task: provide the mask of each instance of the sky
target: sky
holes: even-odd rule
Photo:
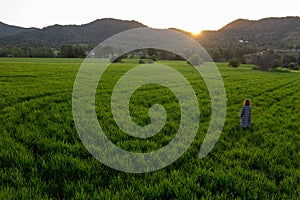
[[[173,0],[153,0],[149,1],[145,0],[86,0],[82,1],[70,0],[0,0],[0,21],[7,24],[24,27],[33,27],[42,28],[50,25],[59,24],[63,25],[74,24],[78,25],[88,23],[97,19],[106,18],[113,18],[127,20],[135,20],[153,28],[169,28],[173,27],[196,33],[202,30],[217,30],[229,23],[240,18],[254,20],[270,17],[300,16],[300,0],[294,0],[277,1],[257,0],[246,1],[236,0],[183,0],[179,1]]]

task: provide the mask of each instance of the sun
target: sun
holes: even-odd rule
[[[201,35],[202,31],[196,30],[192,31],[191,32],[193,36],[197,36]]]

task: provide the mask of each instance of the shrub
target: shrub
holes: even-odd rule
[[[289,65],[289,69],[294,70],[298,70],[299,68],[296,63],[292,62],[290,62]]]
[[[145,64],[145,61],[141,59],[139,60],[139,64]]]
[[[291,55],[283,55],[282,60],[283,67],[289,68],[291,67],[289,67],[290,63],[296,63],[297,62],[297,58]]]
[[[187,60],[188,64],[195,65],[196,66],[200,66],[203,62],[202,58],[197,54],[193,54],[188,60],[188,62]]]
[[[272,51],[266,51],[261,53],[253,60],[253,64],[257,66],[259,70],[266,71],[270,70],[270,69],[274,68],[274,56]]]
[[[157,58],[156,55],[152,55],[151,57],[152,61],[156,61]]]
[[[113,63],[121,63],[122,62],[122,58],[121,57],[113,56],[112,58],[111,56],[110,62]]]
[[[240,63],[239,59],[235,58],[233,58],[229,60],[228,66],[235,67],[233,68],[239,67]]]
[[[254,70],[260,70],[260,67],[256,65],[253,65],[252,68]]]

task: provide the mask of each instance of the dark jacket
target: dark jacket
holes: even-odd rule
[[[242,127],[246,127],[251,126],[251,106],[243,106],[240,114],[241,121],[241,125]]]

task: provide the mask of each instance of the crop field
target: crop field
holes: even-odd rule
[[[170,66],[185,76],[194,89],[199,103],[200,121],[198,132],[192,144],[180,158],[170,165],[160,170],[147,173],[127,173],[115,170],[101,163],[90,154],[81,141],[75,127],[72,111],[72,95],[74,82],[82,59],[44,59],[0,58],[0,199],[300,199],[300,73],[278,71],[266,72],[252,70],[251,65],[242,65],[238,68],[229,68],[226,63],[217,63],[224,82],[227,98],[227,110],[224,128],[216,145],[208,155],[201,159],[198,154],[210,121],[211,107],[209,94],[205,83],[195,69],[181,61],[160,61],[160,63]],[[164,106],[168,114],[166,124],[158,134],[148,139],[138,139],[127,135],[120,130],[114,121],[110,108],[110,97],[115,84],[126,72],[139,64],[127,62],[112,64],[105,72],[98,85],[96,96],[96,111],[99,123],[111,141],[122,149],[135,152],[150,152],[161,148],[169,143],[177,133],[180,121],[180,106],[174,94],[166,88],[155,84],[141,87],[133,94],[129,107],[133,121],[142,126],[147,125],[150,121],[148,114],[149,107],[158,103]],[[244,98],[250,98],[252,102],[252,127],[245,131],[240,128],[240,112]]]

